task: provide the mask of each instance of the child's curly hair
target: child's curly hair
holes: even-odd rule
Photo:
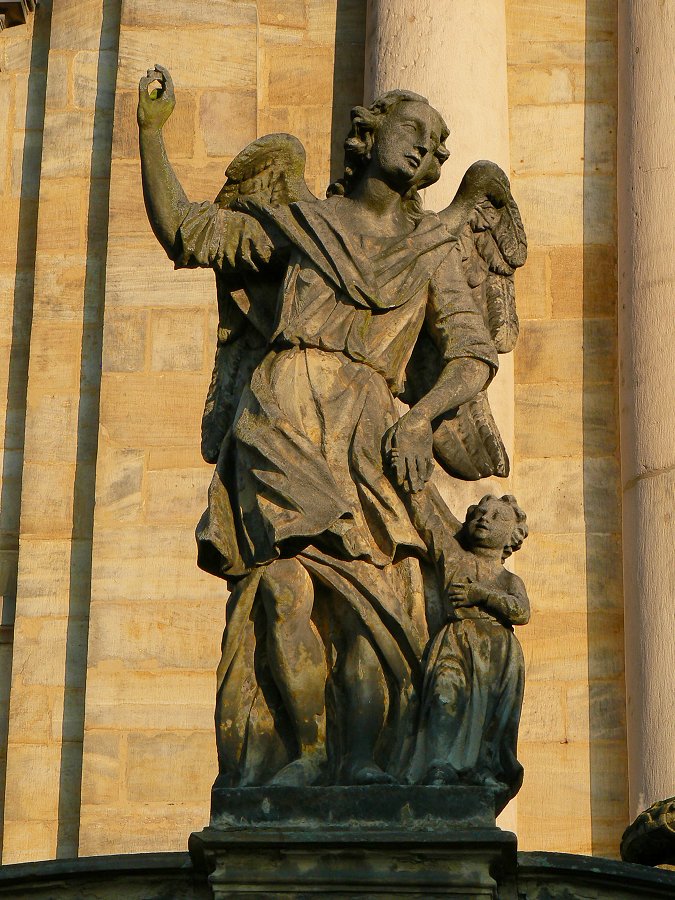
[[[411,91],[394,90],[381,94],[370,107],[355,106],[351,111],[352,126],[344,144],[345,156],[343,177],[330,185],[325,193],[328,197],[335,195],[348,196],[362,176],[370,160],[377,130],[383,118],[402,102],[418,102],[430,105],[426,98]],[[418,221],[425,214],[418,189],[414,188],[403,199],[406,211],[413,221]],[[439,145],[434,154],[441,165],[449,158],[449,152],[445,146],[445,141],[449,135],[449,130],[443,121]]]

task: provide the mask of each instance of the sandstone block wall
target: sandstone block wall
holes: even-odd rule
[[[272,131],[291,131],[307,146],[309,186],[319,195],[340,169],[349,108],[362,101],[366,3],[358,0],[52,0],[44,0],[33,24],[0,33],[0,271],[3,399],[0,564],[5,603],[0,634],[0,734],[7,749],[3,861],[12,862],[69,855],[183,849],[187,833],[204,825],[215,767],[212,715],[214,676],[225,606],[225,585],[195,569],[193,530],[204,504],[210,471],[198,455],[200,416],[211,370],[216,318],[212,273],[174,271],[150,231],[142,201],[135,120],[136,81],[156,61],[168,66],[177,82],[178,106],[166,132],[169,153],[191,200],[215,197],[228,162],[251,138]],[[536,612],[523,633],[528,679],[521,749],[527,777],[515,811],[521,848],[615,854],[627,814],[617,446],[615,212],[616,30],[614,0],[507,0],[512,180],[530,238],[531,256],[517,283],[523,334],[516,358],[514,490],[530,518],[531,536],[516,560]]]
[[[532,597],[533,618],[521,634],[526,656],[526,695],[520,750],[527,777],[518,801],[518,836],[527,849],[559,849],[561,838],[570,851],[615,855],[627,815],[625,707],[618,441],[616,275],[616,5],[610,2],[509,0],[507,11],[512,184],[527,228],[531,256],[518,278],[517,293],[522,331],[515,355],[515,492],[529,517],[531,533],[515,563]]]

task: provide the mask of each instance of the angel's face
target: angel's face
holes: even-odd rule
[[[433,183],[440,177],[441,163],[446,154],[444,150],[439,153],[443,135],[447,132],[439,114],[428,104],[415,101],[405,101],[398,104],[385,115],[376,132],[371,165],[375,172],[394,189],[403,192],[413,187],[420,188]]]

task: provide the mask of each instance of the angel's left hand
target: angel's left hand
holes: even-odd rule
[[[420,414],[408,412],[384,434],[383,449],[385,460],[393,471],[396,483],[407,491],[415,493],[422,489],[431,476],[433,469],[433,432],[429,420]]]

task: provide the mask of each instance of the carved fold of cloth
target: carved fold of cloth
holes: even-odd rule
[[[192,206],[179,233],[174,259],[177,265],[211,265],[221,279],[248,264],[246,303],[255,301],[255,277],[270,278],[265,266],[286,259],[278,305],[268,319],[267,347],[243,390],[221,445],[205,513],[197,529],[200,567],[227,580],[232,589],[218,675],[217,728],[221,771],[227,784],[263,783],[294,756],[278,724],[285,711],[265,664],[264,610],[256,595],[262,568],[280,556],[293,556],[303,564],[326,604],[347,603],[363,623],[383,666],[389,691],[389,724],[379,762],[386,768],[396,768],[395,734],[400,741],[426,635],[418,559],[425,549],[401,497],[383,468],[382,437],[399,416],[393,395],[401,390],[407,364],[424,322],[444,361],[465,356],[481,359],[496,369],[496,352],[465,282],[458,245],[434,214],[424,217],[410,236],[362,245],[340,218],[340,197],[328,201],[234,213],[206,204]],[[329,672],[332,664],[331,639],[325,638]]]
[[[516,756],[517,736],[524,686],[524,661],[521,647],[512,631],[487,615],[448,623],[434,639],[429,649],[420,708],[420,722],[410,779],[414,783],[424,780],[434,768],[455,773],[459,783],[492,785],[497,791],[498,812],[517,793],[522,783],[523,769]]]

